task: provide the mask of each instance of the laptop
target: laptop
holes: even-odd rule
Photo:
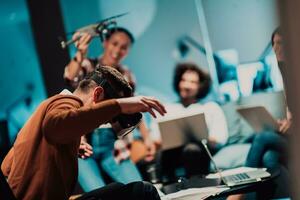
[[[255,169],[247,172],[240,173],[236,173],[231,175],[223,176],[220,169],[219,169],[214,160],[206,144],[206,142],[207,141],[203,140],[201,141],[215,169],[215,170],[219,175],[219,176],[225,185],[230,187],[240,185],[258,182],[262,181],[263,178],[266,178],[271,176],[271,174],[264,169],[260,168]]]
[[[203,139],[208,139],[208,130],[206,124],[205,117],[203,113],[194,113],[192,114],[178,115],[174,117],[164,117],[158,120],[157,121],[161,136],[162,140],[162,150],[166,150],[182,146],[191,141],[195,141],[199,142]]]
[[[250,107],[241,107],[237,108],[237,112],[245,119],[256,132],[261,132],[265,130],[270,130],[274,131],[278,130],[279,127],[276,119],[267,111],[265,107],[261,106],[254,106]]]
[[[234,175],[223,176],[222,181],[226,184],[224,185],[230,186],[228,187],[234,186],[251,183],[259,182],[264,178],[270,177],[272,175],[264,169],[257,169],[252,171],[242,173],[232,174]]]

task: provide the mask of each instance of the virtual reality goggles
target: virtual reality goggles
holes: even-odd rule
[[[122,138],[134,130],[138,125],[141,121],[142,117],[142,113],[135,113],[133,114],[121,114],[117,116],[112,119],[111,123],[116,135],[118,138]],[[118,98],[122,98],[124,97],[117,93],[107,80],[103,77],[102,78],[94,74],[89,78],[93,80],[100,86],[104,89],[104,94],[106,99]]]

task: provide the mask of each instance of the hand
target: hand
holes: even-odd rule
[[[148,138],[144,139],[144,143],[147,149],[147,152],[145,157],[145,161],[149,162],[153,160],[155,158],[156,148],[155,144],[154,143],[150,137],[146,137]]]
[[[78,156],[83,159],[85,159],[89,157],[93,154],[93,149],[91,145],[87,143],[86,139],[83,135],[81,138],[79,149],[78,152]]]
[[[278,122],[279,127],[278,131],[283,134],[287,133],[287,131],[290,127],[292,122],[290,119],[284,119],[276,121]]]
[[[82,61],[85,56],[87,53],[88,47],[90,42],[92,38],[90,34],[89,33],[85,33],[77,32],[73,35],[72,39],[75,40],[79,37],[81,37],[75,43],[76,49],[77,47],[78,53],[76,55],[77,60]]]
[[[121,108],[121,112],[125,114],[131,114],[139,112],[148,112],[155,118],[156,118],[156,114],[154,112],[155,109],[159,114],[163,116],[166,112],[165,108],[159,101],[152,97],[141,96],[137,96],[135,97],[123,98],[117,99],[117,101],[119,104]]]

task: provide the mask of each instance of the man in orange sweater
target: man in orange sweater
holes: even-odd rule
[[[131,98],[132,94],[131,88],[120,73],[110,67],[102,67],[94,72],[81,81],[77,89],[72,93],[66,90],[42,102],[20,131],[14,144],[2,163],[1,168],[14,194],[18,200],[31,200],[35,199],[46,200],[63,200],[68,199],[73,190],[77,180],[77,158],[80,141],[81,136],[85,135],[101,125],[112,121],[113,119],[121,114],[132,114],[140,112],[148,112],[155,117],[153,110],[158,111],[162,116],[166,112],[162,104],[154,98],[140,96]],[[125,195],[123,199],[127,199]]]

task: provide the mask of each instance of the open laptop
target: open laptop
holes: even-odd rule
[[[222,175],[221,171],[216,164],[206,144],[206,142],[207,141],[203,140],[201,141],[216,171],[219,175],[224,184],[230,187],[240,185],[258,182],[262,180],[264,178],[270,177],[272,175],[264,169],[259,168],[248,172],[238,173],[230,175],[224,176]]]
[[[203,113],[193,113],[195,114],[182,115],[178,115],[172,118],[168,117],[157,120],[158,125],[160,132],[162,140],[162,150],[166,150],[182,146],[191,141],[196,141],[200,142],[203,139],[208,139],[208,130],[206,124],[205,117]]]
[[[247,121],[254,130],[254,131],[259,132],[266,130],[270,130],[275,131],[279,129],[278,124],[276,120],[266,109],[265,107],[261,106],[252,106],[250,107],[241,107],[237,108],[237,112]]]

